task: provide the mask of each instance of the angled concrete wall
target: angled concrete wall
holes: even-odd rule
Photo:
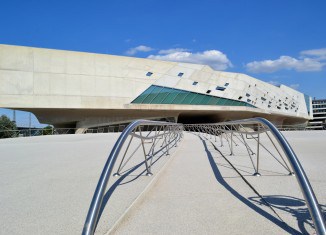
[[[238,119],[243,117],[264,116],[275,122],[282,124],[286,119],[290,123],[299,123],[305,122],[310,118],[303,94],[286,86],[277,87],[243,74],[215,71],[204,65],[159,61],[147,59],[88,53],[4,45],[0,45],[0,107],[27,110],[36,114],[40,121],[58,125],[66,123],[82,127],[84,126],[103,125],[114,122],[129,121],[135,118],[143,118],[176,117],[180,115],[216,115],[216,120]],[[200,94],[206,94],[207,90],[211,90],[210,95],[236,100],[240,100],[256,107],[216,106],[203,105],[131,104],[134,99],[151,85],[155,85],[191,91]],[[216,86],[225,87],[224,91],[216,90]],[[147,76],[149,71],[152,76]]]

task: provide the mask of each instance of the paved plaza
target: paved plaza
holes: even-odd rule
[[[287,171],[262,148],[259,169],[261,177],[253,176],[254,168],[244,146],[236,139],[239,145],[234,147],[234,155],[230,155],[230,149],[225,141],[222,147],[219,138],[196,133],[185,133],[184,137],[168,156],[164,154],[156,156],[153,160],[153,176],[146,176],[143,155],[137,154],[128,162],[120,177],[112,177],[104,198],[105,206],[101,211],[100,219],[95,234],[282,234],[297,234],[314,233],[312,222],[295,177],[289,176]],[[107,157],[119,134],[111,133],[108,134],[95,134],[48,136],[0,140],[0,191],[0,234],[80,234],[82,230],[90,203],[99,177]],[[325,151],[326,131],[290,131],[283,133],[291,144],[306,172],[322,208],[326,210],[326,175],[325,170],[326,162]],[[273,148],[264,136],[261,141],[269,149]],[[253,140],[247,140],[250,147],[255,150],[256,146]],[[130,148],[139,144],[135,141]],[[120,163],[118,158],[116,166]]]

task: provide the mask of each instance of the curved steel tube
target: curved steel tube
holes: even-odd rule
[[[83,235],[87,235],[94,234],[95,229],[104,194],[113,168],[120,151],[129,134],[131,134],[133,130],[139,126],[144,125],[148,125],[153,126],[157,125],[170,126],[179,126],[180,124],[173,123],[152,121],[144,120],[138,120],[129,124],[121,134],[115,144],[109,156],[102,172],[93,197],[86,219],[82,233]]]
[[[254,118],[258,121],[266,126],[271,132],[275,137],[281,146],[291,165],[301,189],[303,195],[307,204],[310,214],[314,223],[317,234],[324,235],[326,234],[326,227],[322,212],[319,206],[317,199],[315,195],[308,179],[296,155],[284,136],[281,133],[274,125],[267,120],[263,118]]]
[[[220,126],[228,125],[251,124],[261,124],[268,128],[273,135],[277,140],[279,144],[282,148],[287,158],[291,165],[294,172],[302,193],[304,197],[306,202],[316,230],[317,234],[322,235],[326,235],[326,227],[322,212],[319,206],[317,199],[315,195],[308,179],[296,155],[290,145],[282,134],[272,123],[267,120],[263,118],[252,118],[246,119],[236,121],[232,121],[220,123],[210,124],[197,124],[197,126],[203,125]],[[188,126],[193,126],[192,124]]]
[[[233,121],[215,124],[210,125],[226,125],[231,124],[235,125],[240,124],[255,124],[259,123],[267,127],[278,141],[292,167],[308,207],[311,216],[315,226],[316,232],[321,235],[326,234],[326,227],[324,219],[317,200],[312,188],[306,175],[295,153],[285,138],[275,126],[267,120],[263,118],[253,118],[236,121]],[[159,122],[143,120],[139,120],[130,124],[122,133],[115,144],[104,167],[90,206],[82,234],[93,234],[94,232],[103,198],[107,184],[117,157],[125,141],[129,135],[137,126],[144,125],[179,125],[174,123]]]

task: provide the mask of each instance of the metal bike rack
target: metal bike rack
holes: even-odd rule
[[[145,152],[144,143],[145,140],[153,140],[153,146],[155,146],[155,140],[158,138],[163,138],[165,146],[163,147],[167,155],[169,154],[169,149],[176,145],[178,140],[182,137],[183,125],[181,124],[165,122],[161,122],[144,120],[137,120],[128,125],[121,134],[115,144],[105,164],[104,168],[102,172],[95,191],[93,197],[86,219],[82,233],[83,235],[87,235],[94,234],[98,220],[100,210],[107,185],[117,158],[125,142],[130,135],[131,139],[128,145],[124,154],[117,173],[114,175],[119,176],[121,166],[129,147],[131,140],[136,137],[140,139],[145,159],[145,163],[147,172],[147,175],[151,175],[150,165],[148,165],[147,158],[147,153]],[[141,126],[153,127],[151,131],[155,130],[155,134],[152,136],[148,135],[143,137],[142,133]],[[149,152],[153,153],[153,147]],[[135,134],[138,129],[139,134]],[[154,127],[161,127],[158,129]]]
[[[284,165],[279,161],[280,164],[285,168],[289,170],[289,175],[295,175],[307,205],[310,214],[314,223],[317,234],[323,235],[326,234],[326,227],[324,218],[315,195],[308,179],[296,155],[290,145],[280,131],[269,121],[263,118],[252,118],[236,121],[232,121],[213,124],[193,124],[185,125],[185,130],[203,133],[217,136],[216,133],[220,136],[221,146],[223,145],[222,136],[223,135],[228,143],[230,150],[230,155],[233,155],[233,144],[236,144],[233,133],[239,133],[243,138],[238,140],[243,143],[246,147],[255,171],[254,175],[259,176],[259,146],[261,145],[259,137],[260,133],[266,132],[269,139],[281,157],[282,157],[280,152],[268,134],[268,131],[274,136],[284,153],[294,172],[291,171],[284,160]],[[257,165],[255,166],[251,158],[254,153],[248,146],[242,134],[255,135],[259,136],[251,138],[257,141]],[[258,130],[246,131],[243,125],[258,125]],[[268,149],[264,147],[266,151],[272,154]]]
[[[144,140],[153,139],[153,145],[155,145],[155,138],[162,137],[166,145],[166,153],[168,154],[170,145],[175,146],[178,138],[182,137],[182,130],[184,129],[205,134],[209,138],[215,138],[220,137],[221,145],[223,147],[223,135],[230,149],[230,155],[233,155],[233,145],[244,144],[255,170],[254,174],[259,176],[259,148],[262,147],[274,157],[283,167],[289,171],[289,175],[295,175],[306,202],[316,230],[317,234],[323,235],[326,234],[326,228],[324,218],[315,195],[308,179],[295,153],[285,138],[275,126],[264,118],[252,118],[242,120],[211,124],[197,124],[183,125],[174,123],[158,122],[143,120],[139,120],[132,123],[123,131],[114,146],[107,160],[98,183],[89,209],[82,234],[87,235],[94,233],[98,219],[99,212],[101,207],[104,194],[115,163],[120,151],[128,136],[140,138],[144,154],[147,173],[149,176],[151,173],[150,168],[147,164],[147,154],[154,150],[152,148],[146,153],[144,147]],[[154,137],[143,136],[140,129],[140,135],[133,133],[141,125],[156,126],[160,126],[160,133],[163,129],[163,133],[155,134]],[[275,158],[275,156],[264,146],[260,142],[260,133],[266,133],[269,139],[282,159],[283,163]],[[257,141],[257,152],[255,153],[250,147],[243,136],[247,134],[253,136],[252,140]],[[284,160],[280,151],[267,132],[271,133],[278,143],[291,166],[293,172]],[[250,131],[246,130],[243,125],[252,125],[255,127]],[[256,167],[251,156],[256,154],[257,160]],[[124,154],[117,173],[119,176],[119,171],[125,156]],[[240,136],[235,135],[237,132]],[[127,147],[127,152],[130,142]],[[156,127],[155,132],[158,130]]]

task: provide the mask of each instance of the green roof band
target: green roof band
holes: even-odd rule
[[[256,107],[248,103],[241,101],[235,100],[219,97],[192,92],[179,89],[163,87],[161,86],[152,85],[141,94],[135,99],[130,103],[147,104],[172,104],[195,105],[206,105],[229,106],[243,106],[252,107],[256,108]]]

